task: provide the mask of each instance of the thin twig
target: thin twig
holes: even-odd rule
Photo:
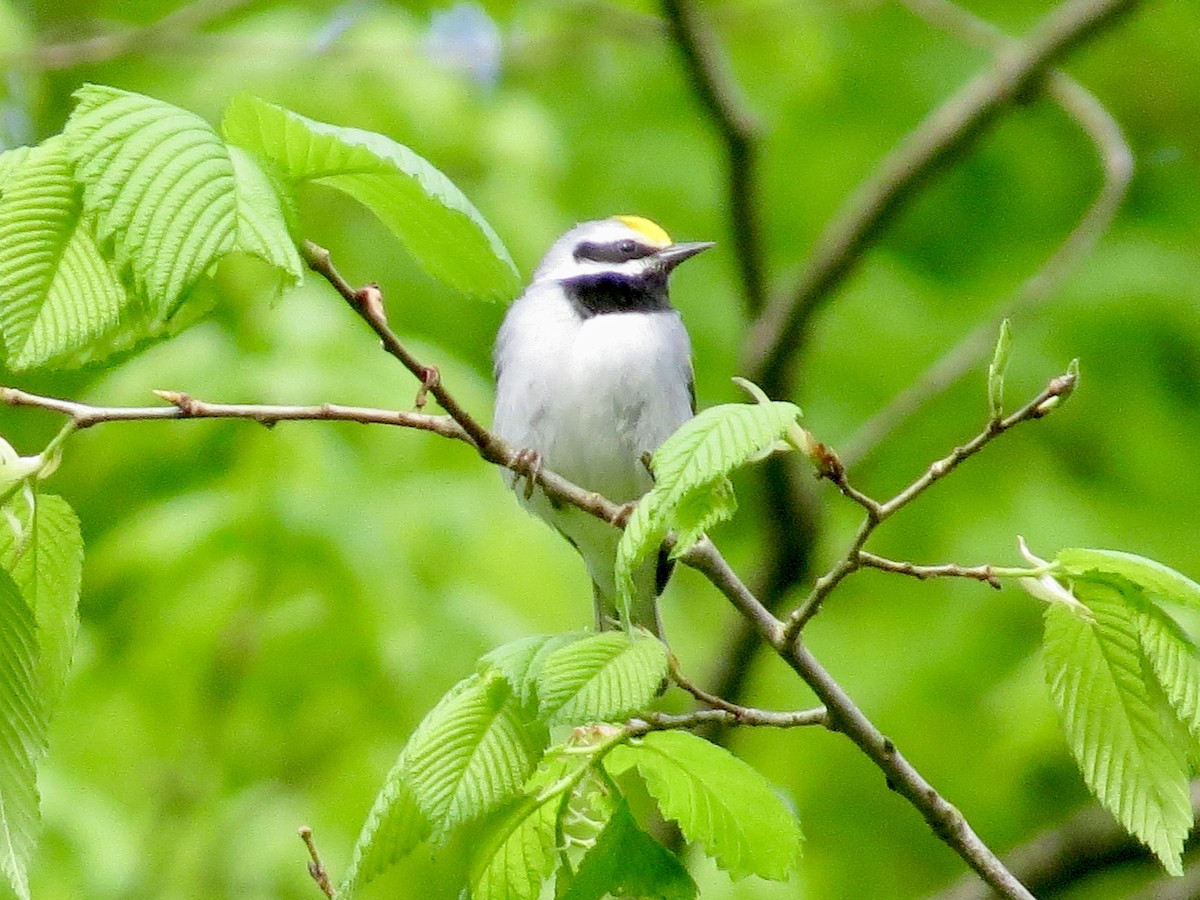
[[[713,36],[693,6],[686,0],[663,0],[662,9],[668,25],[667,34],[680,53],[693,92],[717,130],[725,149],[728,186],[728,224],[747,309],[752,316],[758,315],[764,306],[766,293],[761,234],[761,215],[757,196],[757,137],[759,126],[749,110],[737,84],[728,71],[729,66]]]
[[[1069,0],[1048,13],[1024,39],[996,55],[990,67],[954,94],[902,140],[842,208],[819,239],[795,285],[771,298],[749,337],[746,371],[770,396],[787,396],[792,369],[807,333],[807,325],[858,262],[866,248],[914,194],[917,188],[990,126],[1004,108],[1026,95],[1049,68],[1072,50],[1134,8],[1139,0]]]
[[[815,707],[810,709],[784,712],[759,709],[751,707],[739,707],[737,711],[714,708],[697,710],[683,714],[649,713],[632,720],[626,726],[629,733],[634,736],[660,730],[698,729],[719,723],[729,726],[744,726],[786,729],[813,726],[828,726],[825,707]]]
[[[445,437],[472,443],[461,427],[448,416],[329,404],[300,406],[210,403],[176,391],[156,391],[155,394],[171,405],[143,407],[99,406],[34,394],[10,387],[0,387],[0,402],[13,406],[38,407],[68,416],[77,428],[82,429],[106,422],[228,418],[252,420],[268,427],[283,421],[343,421],[400,426],[433,432]]]
[[[946,577],[970,579],[984,582],[997,589],[1002,586],[997,573],[997,568],[991,565],[965,566],[954,564],[923,565],[882,557],[864,550],[858,550],[857,561],[860,567],[878,569],[882,571],[914,577],[921,580]]]
[[[863,548],[876,528],[998,437],[1020,424],[1043,418],[1072,393],[1078,381],[1074,362],[1067,372],[1050,380],[1046,387],[1021,408],[1006,417],[991,420],[976,436],[933,463],[920,475],[886,502],[876,501],[851,486],[848,481],[845,468],[832,451],[822,448],[829,460],[821,469],[821,475],[834,482],[841,492],[864,508],[866,515],[845,553],[826,574],[817,579],[808,595],[789,617],[786,629],[786,640],[795,640],[806,625],[820,610],[825,599],[844,579],[867,563]]]
[[[991,348],[1000,322],[1026,312],[1050,299],[1093,248],[1110,225],[1127,193],[1133,172],[1132,152],[1117,122],[1099,100],[1080,84],[1060,71],[1052,71],[1046,78],[1046,94],[1083,129],[1095,146],[1100,159],[1103,182],[1091,204],[1068,235],[1038,269],[993,314],[935,362],[865,423],[842,445],[841,456],[846,465],[851,468],[871,454],[894,430],[974,368]],[[996,50],[1012,40],[984,20],[946,0],[901,0],[912,12],[974,44]]]
[[[314,882],[329,900],[333,900],[336,893],[335,889],[321,860],[315,844],[311,827],[307,826],[301,826],[298,832],[308,851],[310,858],[308,865],[308,871]]]

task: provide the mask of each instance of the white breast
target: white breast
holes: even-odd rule
[[[651,486],[640,456],[653,450],[691,415],[690,378],[690,344],[676,311],[601,314],[581,320],[572,305],[554,289],[528,291],[509,311],[497,340],[497,395],[494,428],[515,447],[538,450],[546,467],[619,503],[635,499]]]

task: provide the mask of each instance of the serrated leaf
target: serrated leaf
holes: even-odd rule
[[[1001,325],[993,357],[988,369],[987,390],[990,415],[993,420],[999,420],[1003,415],[1003,398],[1005,377],[1011,353],[1012,341],[1010,320],[1004,319]]]
[[[626,803],[623,799],[617,806],[594,845],[584,857],[562,900],[603,900],[606,896],[635,897],[644,900],[694,900],[698,891],[696,884],[678,859],[638,827]]]
[[[677,821],[686,840],[697,842],[735,879],[752,874],[768,879],[785,880],[792,873],[799,855],[802,838],[799,823],[765,779],[749,765],[718,746],[684,731],[653,732],[640,739],[613,748],[605,758],[605,766],[616,775],[636,766],[664,816]]]
[[[369,208],[402,243],[429,274],[466,293],[487,298],[510,298],[519,286],[516,270],[502,242],[482,215],[445,175],[410,149],[376,133],[321,123],[249,96],[241,96],[229,104],[222,128],[227,140],[271,161],[290,179],[326,185],[342,191]]]
[[[39,800],[36,781],[36,766],[45,751],[47,727],[40,689],[34,613],[25,602],[18,587],[7,572],[0,571],[0,865],[19,900],[30,900],[28,867],[33,855],[40,826]]]
[[[672,434],[653,455],[654,486],[639,502],[628,519],[616,554],[615,577],[623,605],[628,608],[634,595],[633,577],[640,563],[660,546],[661,542],[672,529],[678,533],[673,555],[685,554],[706,529],[732,516],[737,504],[728,476],[736,469],[774,449],[801,415],[799,408],[790,402],[761,401],[753,404],[727,404],[704,410]]]
[[[236,146],[227,146],[236,186],[236,248],[255,256],[286,274],[291,285],[298,286],[302,280],[304,266],[290,233],[287,215],[280,196],[286,189],[271,177],[249,153]]]
[[[26,146],[19,146],[0,152],[0,196],[1,198],[5,189],[7,178],[23,164],[31,148]]]
[[[542,885],[554,870],[556,858],[556,834],[559,803],[557,797],[541,802],[531,798],[520,804],[497,824],[489,840],[485,839],[484,848],[473,864],[470,878],[471,900],[536,900]]]
[[[1146,677],[1134,612],[1112,585],[1083,581],[1074,584],[1076,595],[1089,607],[1093,618],[1090,622],[1059,603],[1046,607],[1044,657],[1048,685],[1066,730],[1069,745],[1090,790],[1130,833],[1143,842],[1171,874],[1183,874],[1180,859],[1184,840],[1192,824],[1185,757],[1171,740]]]
[[[1135,604],[1139,642],[1156,679],[1179,721],[1200,747],[1200,650],[1175,621],[1151,602],[1144,600]]]
[[[1184,606],[1200,610],[1200,585],[1181,573],[1156,561],[1127,552],[1087,548],[1064,548],[1054,556],[1068,575],[1103,580],[1104,576],[1117,576],[1135,584],[1148,594]]]
[[[82,206],[65,140],[58,136],[25,153],[22,165],[9,173],[0,205],[0,322],[10,368],[17,370],[64,359],[80,348],[117,328],[130,298],[101,255],[89,229],[82,219]]]
[[[237,225],[236,184],[232,162],[222,140],[208,123],[191,112],[139,94],[99,85],[86,85],[74,93],[78,102],[64,130],[74,161],[77,180],[83,184],[84,213],[93,218],[100,241],[112,243],[117,264],[131,271],[136,291],[149,297],[160,314],[168,317],[178,306],[190,286],[223,255],[234,248]]]
[[[421,723],[408,744],[408,780],[419,808],[432,825],[434,839],[439,839],[456,826],[487,813],[517,794],[533,769],[546,743],[544,734],[522,720],[518,704],[505,680],[497,673],[470,676],[445,695]]]
[[[430,835],[431,826],[421,811],[408,781],[407,766],[407,750],[404,750],[393,766],[364,823],[354,848],[349,868],[336,893],[337,900],[349,900],[357,889],[365,886],[413,850]]]
[[[544,663],[537,679],[537,691],[542,719],[549,724],[579,724],[620,721],[644,709],[653,699],[667,675],[667,657],[665,645],[645,633],[628,634],[622,631],[596,634],[555,650]]]
[[[546,660],[557,649],[585,637],[589,633],[580,631],[553,635],[535,635],[513,641],[489,651],[480,660],[482,666],[494,668],[502,674],[523,706],[536,708],[537,699],[536,690],[538,676]]]
[[[22,510],[23,500],[10,501],[14,519],[22,523],[21,534],[16,534],[10,523],[0,523],[0,566],[10,574],[35,617],[39,652],[38,674],[43,705],[48,718],[56,708],[71,665],[78,623],[77,609],[82,575],[83,545],[78,518],[64,498],[52,495],[38,495],[31,511]]]

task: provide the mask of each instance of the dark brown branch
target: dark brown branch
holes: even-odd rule
[[[1127,192],[1133,173],[1132,153],[1117,122],[1093,94],[1062,72],[1052,71],[1046,78],[1046,94],[1083,129],[1094,145],[1100,158],[1103,182],[1096,196],[1069,234],[1037,270],[1021,284],[1015,293],[986,321],[950,349],[868,421],[842,446],[842,459],[851,468],[869,455],[899,426],[979,364],[991,349],[1001,321],[1027,312],[1050,299],[1088,254],[1111,224]],[[904,0],[905,4],[918,15],[976,44],[996,51],[1011,40],[982,19],[945,0]]]
[[[1024,97],[1055,62],[1136,7],[1138,0],[1068,0],[1045,16],[1024,40],[997,54],[991,66],[953,95],[904,138],[842,208],[819,239],[797,283],[771,299],[750,335],[746,371],[771,397],[790,394],[791,371],[806,334],[807,325],[861,258],[863,252],[924,182],[988,128],[1006,106]]]
[[[712,34],[688,0],[663,0],[662,9],[668,26],[667,34],[678,50],[688,76],[688,83],[719,135],[725,149],[728,186],[728,221],[747,310],[754,317],[762,311],[766,297],[759,204],[757,200],[757,123],[747,107],[736,82],[728,72],[728,65]]]

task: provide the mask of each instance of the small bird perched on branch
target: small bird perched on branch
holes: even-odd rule
[[[494,352],[497,387],[493,430],[528,456],[531,480],[540,465],[619,504],[635,501],[653,485],[645,460],[695,411],[690,342],[685,327],[668,298],[668,276],[678,264],[713,246],[711,242],[674,243],[660,226],[639,216],[621,216],[579,224],[553,243],[524,292],[510,308],[499,331]],[[613,629],[620,623],[614,564],[620,531],[577,508],[553,504],[539,490],[519,493],[525,505],[559,531],[581,553],[592,581],[597,629]],[[671,573],[671,562],[661,555],[636,571],[630,623],[662,634],[656,601]],[[509,473],[510,485],[519,477]]]

